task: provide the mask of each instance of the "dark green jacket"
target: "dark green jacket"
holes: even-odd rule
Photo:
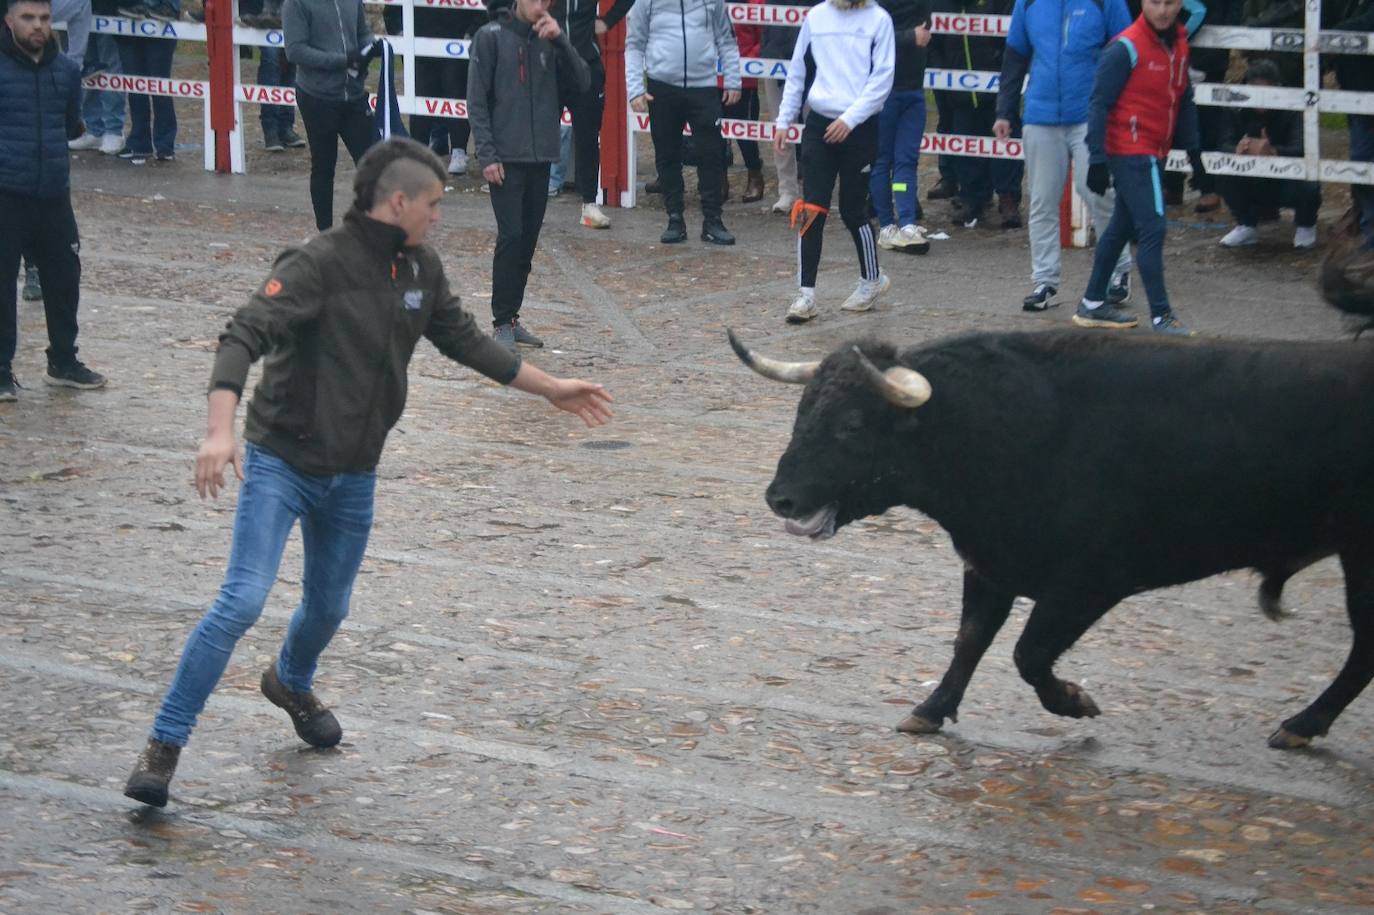
[[[485,334],[449,287],[437,254],[429,246],[403,247],[404,231],[374,220],[353,209],[342,224],[279,256],[267,281],[236,314],[221,336],[210,387],[242,391],[252,361],[264,358],[263,371],[247,412],[245,438],[273,452],[302,473],[321,475],[371,470],[377,466],[387,434],[400,417],[406,403],[408,363],[422,335],[445,355],[501,383],[513,381],[521,360]]]

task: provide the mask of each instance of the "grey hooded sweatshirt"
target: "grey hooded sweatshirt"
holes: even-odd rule
[[[332,101],[349,101],[366,97],[367,92],[361,77],[348,69],[349,57],[371,44],[374,37],[366,21],[361,0],[286,0],[282,10],[285,49],[288,61],[297,67],[295,83],[297,89],[311,96]]]
[[[632,100],[645,92],[645,77],[685,88],[717,87],[717,58],[720,62],[725,89],[740,90],[742,85],[738,46],[723,0],[637,0],[627,19],[627,34],[625,44],[625,65],[627,97]]]

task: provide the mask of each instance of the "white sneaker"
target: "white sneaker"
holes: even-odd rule
[[[612,223],[597,203],[584,203],[581,208],[581,225],[595,229],[608,229]]]
[[[904,226],[897,232],[893,247],[912,253],[923,254],[928,252],[930,245],[921,227],[914,224]]]
[[[898,231],[896,225],[886,225],[881,227],[877,239],[877,245],[881,248],[891,250],[896,246],[895,241]]]
[[[468,169],[468,157],[466,151],[462,149],[453,149],[447,171],[452,175],[465,175]]]
[[[878,280],[860,280],[854,291],[841,306],[842,310],[853,312],[864,312],[871,309],[880,295],[890,287],[890,278],[881,271]]]
[[[102,137],[87,132],[79,137],[68,141],[68,149],[75,151],[98,149],[102,143]]]
[[[1253,246],[1258,243],[1259,235],[1257,229],[1251,226],[1238,225],[1220,239],[1219,245],[1230,248]]]
[[[1295,230],[1293,245],[1295,249],[1311,249],[1316,247],[1317,241],[1317,230],[1315,226],[1307,227],[1298,226]]]
[[[771,211],[775,213],[790,214],[793,208],[796,198],[783,195],[772,205]]]
[[[119,153],[123,147],[123,139],[120,133],[112,133],[104,135],[99,146],[99,151],[103,154],[113,156]]]
[[[786,316],[786,322],[794,324],[804,323],[817,316],[818,310],[814,300],[814,296],[799,290],[796,296],[789,307]]]

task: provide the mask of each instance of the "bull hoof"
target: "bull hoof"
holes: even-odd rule
[[[1089,718],[1098,717],[1101,713],[1098,707],[1085,690],[1072,683],[1060,681],[1061,694],[1053,705],[1047,705],[1047,710],[1064,717],[1076,718]]]
[[[1302,748],[1310,745],[1311,739],[1294,733],[1281,726],[1268,739],[1268,746],[1275,749],[1285,750]]]
[[[935,721],[913,713],[905,717],[895,726],[898,732],[914,734],[927,734],[940,732],[943,722]]]

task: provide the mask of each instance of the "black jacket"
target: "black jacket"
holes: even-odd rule
[[[480,164],[485,167],[496,162],[525,163],[556,162],[560,157],[559,134],[562,101],[586,93],[590,80],[587,64],[572,46],[565,31],[553,43],[537,37],[530,26],[506,10],[500,10],[493,21],[479,29],[471,45],[467,92],[468,115]]]
[[[572,45],[585,60],[590,61],[600,59],[600,50],[595,33],[595,20],[602,18],[608,29],[614,28],[625,16],[634,4],[634,0],[616,0],[604,17],[599,17],[597,0],[556,0],[551,9],[551,13],[569,37]]]
[[[374,220],[353,209],[342,224],[279,256],[265,285],[235,315],[221,336],[210,387],[242,391],[252,361],[264,358],[262,374],[247,412],[245,438],[270,450],[302,473],[321,475],[371,470],[377,466],[387,434],[402,414],[407,396],[408,364],[421,335],[445,355],[501,383],[509,383],[519,371],[520,360],[481,331],[449,286],[437,254],[427,246],[405,248],[403,230]]]
[[[1001,72],[1005,41],[997,37],[981,37],[958,34],[934,35],[928,48],[927,66],[945,69]],[[929,11],[937,13],[964,13],[976,15],[1010,15],[1015,0],[933,0]],[[951,91],[946,93],[955,107],[966,107],[971,104],[996,106],[995,91],[991,95],[974,103],[974,92]]]
[[[893,21],[895,41],[895,65],[893,91],[911,91],[924,89],[924,76],[927,59],[927,49],[916,45],[915,28],[922,24],[929,24],[931,9],[931,0],[879,0],[880,4],[889,14]]]
[[[1278,156],[1301,157],[1305,154],[1302,112],[1276,109],[1226,109],[1228,116],[1228,131],[1223,150],[1231,153],[1243,137],[1261,138],[1266,136]]]
[[[765,26],[762,30],[760,49],[760,56],[769,59],[791,60],[800,29],[793,26]],[[816,0],[767,0],[771,5],[794,6],[810,6],[815,5]]]

